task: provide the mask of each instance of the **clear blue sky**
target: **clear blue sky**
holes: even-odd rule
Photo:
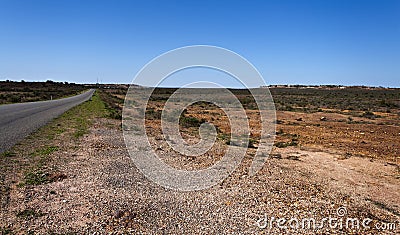
[[[142,66],[160,54],[179,47],[197,44],[207,44],[223,47],[237,52],[252,62],[265,78],[267,84],[325,84],[366,85],[400,87],[400,1],[396,0],[359,1],[343,0],[289,1],[285,0],[267,1],[114,1],[80,1],[0,0],[0,79],[36,81],[42,80],[67,81],[82,83],[95,83],[98,76],[103,83],[129,83]]]

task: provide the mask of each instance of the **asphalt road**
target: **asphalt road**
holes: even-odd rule
[[[12,104],[4,105],[0,105],[0,153],[1,153],[9,149],[31,133],[71,108],[91,98],[94,92],[94,89],[91,90],[76,96],[55,100]]]

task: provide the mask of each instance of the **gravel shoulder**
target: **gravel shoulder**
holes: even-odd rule
[[[381,161],[355,157],[344,159],[341,155],[331,152],[319,152],[293,147],[275,149],[262,170],[254,176],[247,176],[247,170],[251,160],[250,156],[245,157],[242,165],[229,177],[218,185],[206,190],[191,192],[181,192],[165,189],[149,181],[136,169],[126,150],[118,120],[101,118],[96,120],[88,132],[78,140],[69,140],[62,143],[59,150],[51,154],[51,165],[67,176],[62,179],[43,184],[17,187],[18,175],[11,186],[9,199],[1,211],[0,227],[22,234],[32,231],[38,234],[58,233],[137,234],[154,234],[173,233],[198,234],[267,233],[271,234],[294,233],[314,234],[327,232],[336,234],[347,233],[361,234],[396,233],[400,227],[399,172],[398,166]],[[393,222],[398,226],[397,230],[355,229],[342,228],[302,229],[280,229],[276,224],[271,228],[258,228],[257,221],[262,225],[264,217],[287,218],[313,218],[318,221],[328,217],[338,217],[336,213],[339,207],[345,207],[347,211],[346,217],[371,218],[374,224]]]

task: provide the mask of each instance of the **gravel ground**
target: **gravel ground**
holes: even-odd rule
[[[206,190],[190,192],[183,192],[168,190],[148,180],[140,173],[131,160],[126,150],[121,130],[117,128],[118,121],[100,118],[78,145],[66,142],[62,150],[54,153],[53,164],[66,175],[65,179],[45,184],[20,188],[12,187],[8,204],[2,209],[0,226],[9,228],[18,233],[33,231],[38,234],[60,233],[97,234],[239,234],[265,233],[270,234],[294,233],[313,234],[319,233],[344,234],[357,234],[400,233],[400,190],[398,166],[381,161],[355,157],[347,158],[333,152],[319,152],[291,147],[280,149],[275,149],[262,170],[254,176],[249,176],[246,171],[251,162],[251,156],[246,156],[240,167],[229,177],[218,185]],[[319,226],[323,218],[338,218],[344,221],[348,218],[371,218],[370,229],[353,229],[345,226],[333,228],[329,227],[326,220],[323,229],[278,228],[277,218],[293,219],[314,218]],[[396,230],[376,230],[374,226],[382,223],[396,222]],[[20,217],[16,214],[27,209],[35,211],[35,216]],[[257,225],[264,225],[266,216],[269,222],[275,217],[271,227],[261,228]],[[166,159],[171,156],[168,149],[159,149]],[[343,217],[337,215],[338,207],[347,210]],[[175,165],[177,160],[171,160]]]

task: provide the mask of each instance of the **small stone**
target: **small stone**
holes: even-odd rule
[[[269,155],[273,158],[281,159],[282,157],[283,156],[279,153],[276,153]]]
[[[298,161],[299,160],[299,156],[294,155],[290,155],[290,157],[289,155],[287,159],[292,160],[297,160]]]
[[[120,210],[117,210],[114,215],[116,219],[117,219],[121,218],[124,214],[124,211]]]

